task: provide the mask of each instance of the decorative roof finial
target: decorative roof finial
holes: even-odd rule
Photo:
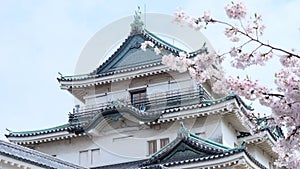
[[[185,127],[182,121],[180,123],[180,127],[178,131],[177,132],[177,137],[181,138],[189,136],[189,132]]]
[[[138,10],[135,11],[134,20],[132,24],[131,22],[131,33],[130,33],[131,35],[138,34],[142,33],[144,23],[143,22],[141,19],[141,13],[140,8],[138,5]]]

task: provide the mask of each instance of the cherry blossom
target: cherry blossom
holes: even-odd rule
[[[155,54],[158,55],[162,52],[161,51],[158,47],[155,47],[154,50]]]
[[[187,17],[185,10],[184,12],[181,8],[177,8],[177,9],[174,14],[175,16],[174,22],[178,24],[182,24],[182,21],[188,18],[188,15]]]
[[[231,18],[236,19],[240,19],[245,18],[247,12],[245,7],[243,3],[239,2],[241,3],[233,3],[232,1],[232,3],[225,6],[225,10],[228,17]]]
[[[182,26],[185,23],[197,31],[208,26],[210,24],[225,26],[224,34],[230,42],[234,42],[234,46],[226,52],[222,54],[213,53],[205,54],[199,54],[191,59],[186,53],[180,52],[177,57],[172,54],[164,54],[162,58],[162,63],[174,70],[181,72],[188,71],[191,77],[198,83],[202,83],[209,81],[212,85],[213,91],[220,94],[226,94],[233,92],[238,95],[242,96],[246,99],[251,101],[258,100],[260,104],[271,108],[272,112],[270,125],[282,127],[285,129],[284,137],[278,138],[277,146],[273,149],[278,153],[279,157],[275,164],[279,166],[284,166],[288,168],[297,168],[300,164],[300,68],[300,57],[293,48],[291,51],[270,45],[269,42],[263,42],[260,38],[263,34],[266,27],[262,22],[262,16],[256,13],[247,19],[247,11],[245,5],[241,2],[237,3],[233,2],[225,6],[225,11],[228,18],[237,23],[231,23],[216,19],[211,16],[210,12],[205,11],[203,15],[197,18],[190,17],[180,7],[175,13],[175,17],[174,22]],[[282,68],[275,73],[274,82],[278,88],[272,89],[262,85],[256,80],[252,80],[248,77],[241,79],[226,75],[220,64],[227,55],[231,58],[230,64],[237,69],[244,69],[251,66],[263,66],[272,58],[276,57],[282,65]],[[246,125],[250,126],[252,134],[258,131],[258,127],[253,119],[257,118],[254,114],[243,111],[242,119]],[[152,47],[155,45],[148,42],[144,42],[141,47],[145,51],[148,45]],[[154,50],[156,54],[162,54],[159,50],[156,46]],[[232,110],[228,104],[228,110]]]
[[[204,14],[203,18],[205,22],[210,22],[211,20],[211,16],[209,11],[205,11]]]
[[[149,46],[153,48],[154,46],[153,42],[149,41],[146,41],[141,44],[141,49],[144,51],[146,51],[147,46]]]

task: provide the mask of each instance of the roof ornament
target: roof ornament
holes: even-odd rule
[[[11,129],[10,131],[7,127],[6,130],[7,131],[10,133],[13,131]]]
[[[142,33],[143,28],[144,24],[141,18],[141,13],[139,5],[138,8],[135,12],[134,19],[133,23],[130,24],[131,28],[130,36],[131,35],[133,35]]]
[[[180,123],[180,127],[177,133],[177,137],[181,138],[188,137],[189,136],[189,132],[185,127],[182,121]]]

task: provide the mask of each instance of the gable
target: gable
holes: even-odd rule
[[[190,159],[202,157],[210,155],[213,155],[213,153],[206,151],[204,151],[198,150],[194,148],[190,145],[186,143],[186,142],[182,140],[179,144],[170,151],[166,156],[161,158],[159,161],[163,163],[175,161],[185,160]]]
[[[142,43],[147,40],[142,34],[139,34],[135,35],[129,36],[116,52],[105,62],[102,65],[97,68],[97,74],[100,74],[109,72],[113,72],[119,70],[128,69],[140,66],[145,65],[156,63],[160,63],[161,61],[161,57],[160,55],[156,55],[153,50],[148,50],[144,51],[140,49]]]

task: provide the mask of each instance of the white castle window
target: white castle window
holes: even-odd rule
[[[131,92],[131,102],[133,106],[139,109],[141,109],[145,108],[146,104],[146,99],[147,95],[146,93],[146,89],[142,89],[140,90],[139,90]]]
[[[88,165],[88,150],[84,150],[86,151],[80,151],[79,154],[79,165],[86,166]]]
[[[156,145],[160,145],[160,149],[167,145],[169,142],[169,138],[161,138],[163,139],[155,140],[148,141],[148,149],[149,155],[156,153],[158,149],[158,146]]]
[[[148,149],[149,155],[154,154],[156,151],[157,153],[157,140],[150,140],[152,141],[148,141]]]
[[[87,150],[81,151],[79,153],[79,165],[84,166],[94,166],[99,165],[100,157],[100,149],[98,148],[96,149]]]
[[[92,149],[91,152],[91,164],[92,166],[97,165],[98,165],[98,164],[100,160],[100,149]]]
[[[164,139],[160,139],[160,148],[162,148],[168,144],[169,142],[169,138],[162,138]]]

